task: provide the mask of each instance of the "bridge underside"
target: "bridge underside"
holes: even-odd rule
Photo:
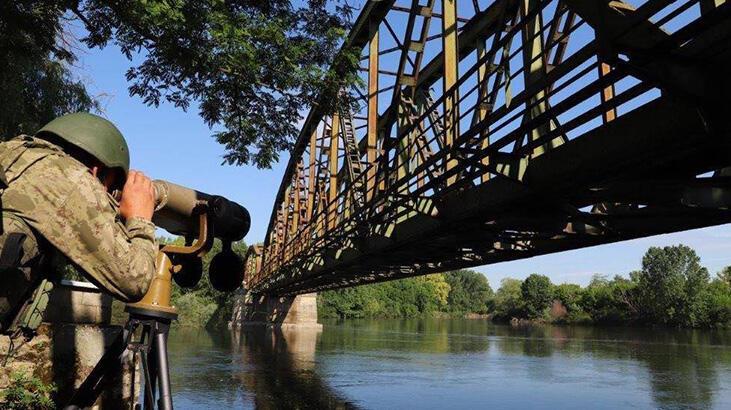
[[[449,13],[454,1],[444,0],[438,9],[432,0],[400,9],[389,2],[368,2],[348,41],[364,50],[368,89],[351,93],[364,96],[363,112],[310,113],[282,183],[265,245],[251,247],[245,285],[256,293],[296,294],[494,263],[646,236],[731,222],[731,117],[728,74],[731,63],[729,6],[722,1],[698,2],[635,1],[492,1],[465,18]],[[394,61],[387,60],[377,39],[385,24],[395,38],[387,17],[396,11],[410,15]],[[430,63],[419,66],[430,31],[418,38],[419,26],[436,15],[442,21],[441,44]],[[394,64],[394,79],[384,86],[379,80],[384,64]],[[383,88],[393,95],[381,107]],[[430,88],[440,86],[436,101],[430,95]],[[364,125],[351,124],[356,116]]]

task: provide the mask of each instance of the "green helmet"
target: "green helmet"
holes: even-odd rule
[[[88,153],[109,168],[119,168],[124,171],[125,177],[128,173],[130,160],[128,146],[123,136],[113,123],[99,116],[88,113],[80,112],[65,115],[52,120],[39,130],[36,134],[45,133],[51,133]]]

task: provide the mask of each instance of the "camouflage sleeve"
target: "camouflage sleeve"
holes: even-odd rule
[[[158,247],[156,242],[155,233],[155,225],[150,221],[138,217],[134,217],[127,220],[125,225],[130,242],[131,252],[130,250],[129,270],[133,272],[145,272],[144,278],[140,278],[139,281],[149,284],[154,274],[155,266],[154,262],[156,257]],[[147,286],[134,289],[136,295],[134,299],[140,299],[147,291]]]
[[[151,222],[138,218],[132,218],[124,224],[119,217],[117,207],[107,197],[101,186],[85,186],[86,189],[79,189],[69,197],[63,209],[67,211],[68,220],[78,233],[78,243],[67,245],[67,255],[95,281],[125,302],[137,301],[143,297],[147,290],[154,274],[157,245],[155,241],[155,227]]]
[[[118,207],[110,198],[102,186],[83,165],[68,157],[54,156],[38,162],[31,167],[5,192],[4,201],[56,248],[81,269],[85,276],[117,298],[127,302],[140,300],[147,291],[154,274],[157,248],[154,224],[135,217],[123,223],[118,213]]]

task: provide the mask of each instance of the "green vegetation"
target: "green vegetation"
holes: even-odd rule
[[[54,409],[55,405],[50,396],[57,390],[54,385],[45,384],[38,378],[19,372],[11,374],[11,385],[3,392],[4,396],[1,398],[0,405],[3,409],[14,410],[39,410]]]
[[[493,297],[493,291],[489,285],[487,278],[480,273],[468,270],[460,270],[458,271],[448,272],[443,275],[446,282],[449,286],[447,290],[448,295],[446,306],[449,312],[456,314],[475,313],[485,314],[490,310],[491,301]]]
[[[562,322],[607,323],[628,323],[661,325],[677,327],[717,327],[731,324],[731,286],[728,281],[729,268],[724,269],[713,281],[705,268],[700,265],[700,259],[692,248],[682,245],[661,248],[651,247],[643,257],[641,270],[630,273],[629,278],[616,276],[611,280],[596,274],[585,288],[572,284],[552,285],[546,276],[532,274],[522,282],[518,296],[516,280],[505,280],[498,291],[495,301],[494,318],[498,320],[527,319]],[[560,302],[560,308],[556,308],[556,302]]]
[[[33,133],[51,119],[68,112],[98,110],[98,104],[88,93],[83,83],[73,79],[68,67],[77,60],[71,50],[73,45],[67,42],[68,37],[59,38],[58,33],[62,31],[59,10],[47,1],[0,1],[0,93],[3,97],[3,108],[0,112],[0,139],[11,138],[21,133]]]
[[[215,130],[214,137],[227,148],[225,162],[237,164],[252,164],[269,168],[278,158],[279,151],[289,149],[297,134],[301,108],[318,102],[320,106],[336,103],[336,91],[357,81],[359,50],[338,51],[352,19],[353,10],[346,0],[291,1],[282,0],[233,2],[217,0],[180,1],[152,0],[111,1],[107,0],[16,0],[0,2],[0,91],[5,99],[0,118],[0,136],[10,138],[21,132],[34,133],[42,124],[63,113],[99,109],[99,104],[87,92],[85,84],[71,77],[69,67],[82,47],[103,48],[112,43],[134,65],[125,74],[131,95],[139,96],[145,104],[156,106],[165,101],[183,110],[196,106],[205,123]],[[327,68],[335,62],[340,71],[331,74]],[[317,99],[322,92],[326,98]]]
[[[501,281],[501,285],[495,294],[493,315],[497,317],[502,317],[509,318],[517,316],[522,313],[522,298],[521,281],[510,278],[506,278]]]
[[[441,312],[457,314],[474,313],[487,313],[489,304],[492,297],[492,291],[485,276],[474,271],[463,270],[442,274],[436,274],[381,283],[323,292],[318,295],[318,312],[321,317],[356,318],[375,318],[412,317],[437,314]]]
[[[483,274],[467,270],[463,270],[320,293],[319,303],[320,316],[345,318],[410,317],[422,315],[446,314],[489,313],[494,320],[505,321],[516,319],[570,323],[648,324],[676,327],[715,327],[731,325],[731,267],[725,268],[713,281],[693,249],[683,245],[650,248],[643,258],[641,270],[630,273],[629,278],[615,276],[612,280],[596,274],[586,288],[573,284],[553,284],[545,275],[531,274],[523,281],[507,278],[502,281],[498,290],[494,294]]]
[[[553,287],[549,278],[543,275],[532,274],[525,279],[521,285],[521,292],[525,313],[530,318],[537,318],[541,316],[543,312],[549,305],[553,299]]]

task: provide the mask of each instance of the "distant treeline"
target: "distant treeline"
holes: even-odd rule
[[[508,278],[502,281],[498,290],[493,292],[485,276],[477,272],[462,270],[320,293],[319,312],[321,317],[357,318],[362,317],[409,317],[446,314],[460,316],[471,313],[488,314],[496,321],[525,320],[572,323],[627,323],[690,327],[717,327],[731,324],[731,266],[725,269],[712,279],[693,249],[683,245],[660,248],[651,247],[643,257],[641,269],[630,273],[628,278],[617,276],[611,279],[595,274],[587,287],[574,284],[555,285],[544,275],[532,274],[522,281]]]
[[[360,318],[364,317],[377,318],[413,317],[441,312],[461,314],[472,313],[488,313],[489,303],[493,297],[493,292],[485,276],[476,272],[464,270],[436,274],[330,291],[320,292],[318,299],[318,312],[321,317]]]

